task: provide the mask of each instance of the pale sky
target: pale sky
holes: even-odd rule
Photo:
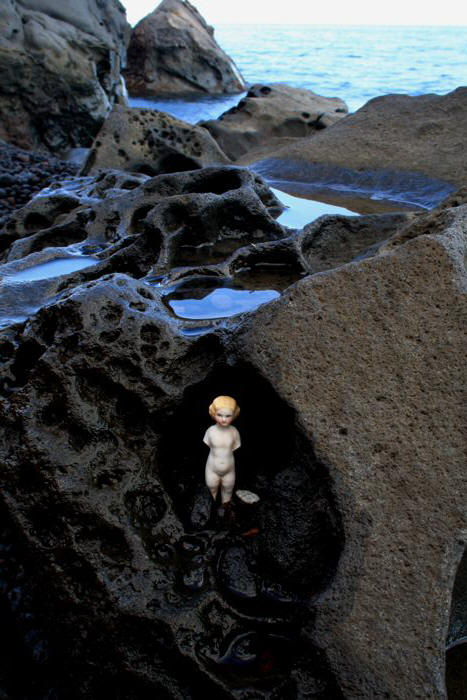
[[[207,22],[212,25],[237,23],[256,24],[341,24],[412,25],[467,25],[467,0],[444,0],[440,2],[429,2],[429,0],[391,0],[387,2],[375,0],[329,0],[325,3],[308,0],[287,0],[278,4],[272,0],[194,0],[192,2]],[[159,0],[121,0],[127,11],[128,22],[133,25],[159,5]]]

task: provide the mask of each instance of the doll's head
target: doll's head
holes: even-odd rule
[[[209,407],[209,414],[219,425],[228,425],[239,416],[240,410],[236,402],[232,397],[226,396],[218,396],[213,401]]]

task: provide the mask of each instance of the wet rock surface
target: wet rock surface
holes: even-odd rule
[[[206,130],[179,120],[165,113],[154,110],[134,109],[117,106],[112,111],[95,139],[88,157],[82,168],[82,174],[91,174],[103,169],[114,168],[130,172],[139,172],[152,175],[168,172],[178,172],[214,164],[226,164],[229,160]]]
[[[120,71],[126,60],[126,46],[130,31],[123,6],[116,0],[79,0],[59,6],[51,0],[7,0],[0,10],[2,29],[0,39],[0,138],[21,148],[57,152],[63,152],[70,148],[89,145],[115,100],[125,99]]]
[[[276,177],[280,177],[280,171],[295,170],[300,164],[313,166],[320,165],[351,169],[357,173],[361,171],[399,171],[422,175],[442,181],[458,188],[464,185],[467,178],[466,164],[463,151],[464,127],[467,111],[467,87],[461,87],[444,96],[426,95],[412,97],[404,95],[387,95],[372,99],[355,113],[336,123],[330,128],[321,131],[311,138],[291,141],[277,149],[274,144],[247,153],[238,161],[244,165],[262,160],[274,159]]]
[[[149,177],[143,174],[104,171],[97,176],[76,178],[61,185],[54,185],[10,217],[0,235],[0,274],[2,278],[1,321],[3,325],[25,319],[39,308],[79,284],[117,272],[129,274],[146,282],[149,294],[163,301],[167,310],[173,297],[201,299],[215,289],[253,290],[271,290],[270,298],[304,275],[331,268],[359,257],[372,255],[382,243],[405,225],[412,215],[402,214],[361,217],[324,217],[297,233],[280,225],[274,218],[281,210],[281,205],[260,177],[242,168],[221,167]],[[218,318],[238,314],[227,300],[227,307],[219,309]],[[215,313],[203,318],[217,318]]]
[[[340,526],[331,491],[310,448],[307,456],[294,452],[294,417],[265,381],[240,364],[229,368],[221,337],[202,337],[194,340],[181,338],[161,315],[159,305],[144,297],[145,310],[141,308],[140,282],[122,274],[99,284],[77,288],[67,300],[43,309],[28,326],[4,339],[12,354],[4,367],[9,378],[2,397],[2,422],[10,408],[1,450],[8,449],[12,465],[19,457],[22,467],[9,471],[4,483],[9,521],[19,507],[23,521],[21,558],[38,564],[30,593],[21,596],[25,611],[40,605],[40,628],[48,650],[41,662],[59,697],[98,697],[103,687],[123,686],[133,698],[144,689],[171,697],[195,697],[208,690],[229,697],[297,695],[303,682],[322,688],[317,698],[339,692],[324,660],[309,642],[303,621],[312,619],[308,586],[321,588],[332,577],[340,550]],[[283,571],[278,579],[275,561],[268,563],[268,547],[261,538],[212,520],[200,530],[191,526],[191,508],[205,456],[199,435],[207,421],[199,407],[224,385],[234,386],[246,408],[259,396],[270,406],[264,419],[255,426],[261,433],[248,445],[252,459],[262,448],[272,421],[286,420],[291,452],[271,450],[268,464],[246,463],[241,481],[258,489],[267,504],[269,470],[280,474],[292,461],[298,474],[307,468],[312,482],[326,494],[331,520],[320,525],[321,538],[337,542],[318,557],[326,579],[297,582]],[[282,486],[285,498],[297,502],[302,496],[290,480]],[[7,595],[19,585],[7,571],[2,577]],[[23,401],[35,409],[23,423],[18,412]],[[262,514],[252,523],[261,533],[270,527]],[[301,544],[292,538],[286,544],[288,555]],[[181,423],[187,427],[186,441],[178,438]],[[292,669],[299,680],[289,677]]]
[[[4,691],[17,698],[36,693],[62,698],[147,697],[194,698],[204,696],[239,698],[443,697],[444,652],[451,592],[462,549],[465,482],[459,456],[462,444],[458,389],[462,373],[459,329],[463,286],[459,254],[467,216],[460,193],[453,208],[424,213],[323,217],[297,232],[277,224],[280,204],[258,174],[227,166],[154,176],[110,170],[55,185],[11,216],[0,234],[3,314],[0,342],[2,373],[0,392],[2,482],[0,582],[5,615],[15,640],[14,661],[31,669],[26,687],[20,687],[14,665],[0,670]],[[237,487],[260,496],[254,506],[235,500],[233,519],[215,509],[203,484],[208,404],[218,394],[234,395],[242,408],[238,421],[243,443],[237,459]],[[196,280],[241,280],[249,288],[280,288],[281,298],[251,314],[206,322],[181,320],[170,313],[163,299],[175,285]],[[96,258],[87,268],[15,286],[13,275],[68,258]],[[463,627],[462,566],[456,584],[454,641]],[[6,318],[17,301],[18,319]]]
[[[214,39],[214,29],[208,25],[195,7],[186,0],[163,0],[154,11],[138,23],[132,31],[131,38],[128,49],[128,67],[125,71],[125,77],[129,92],[132,96],[145,97],[187,94],[227,94],[241,92],[245,86],[244,82],[233,61],[227,56]]]
[[[346,104],[338,98],[328,98],[320,96],[309,90],[296,88],[281,84],[267,85],[256,84],[250,87],[246,96],[239,101],[238,105],[230,109],[217,119],[201,122],[202,126],[209,131],[226,154],[235,161],[243,155],[251,163],[258,159],[254,157],[256,149],[266,148],[273,150],[284,139],[292,139],[311,136],[336,122],[346,115],[348,111]]]

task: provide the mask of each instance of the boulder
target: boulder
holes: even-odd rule
[[[465,580],[466,514],[463,413],[459,388],[465,379],[462,339],[466,282],[463,268],[467,205],[425,213],[354,217],[322,217],[297,233],[283,228],[271,217],[278,203],[257,174],[227,166],[156,176],[106,171],[52,187],[10,218],[1,236],[3,286],[14,285],[14,274],[65,256],[94,256],[91,267],[40,281],[28,300],[25,284],[3,297],[12,305],[22,292],[23,316],[0,331],[0,398],[2,485],[0,493],[0,605],[13,640],[10,664],[0,663],[0,686],[8,697],[148,697],[323,698],[445,698],[444,659],[446,640],[453,645],[465,632]],[[252,514],[228,525],[216,521],[202,488],[206,451],[202,442],[212,396],[226,393],[239,400],[242,447],[236,455],[237,488],[260,496]],[[280,297],[252,313],[209,323],[176,319],[164,300],[177,283],[202,277],[221,282],[246,274],[244,289],[255,279],[269,286],[281,265],[291,274]]]
[[[324,98],[309,90],[297,88],[281,84],[266,85],[255,84],[250,88],[245,98],[241,99],[237,106],[230,109],[217,119],[199,123],[210,132],[228,156],[234,160],[244,156],[251,163],[254,159],[251,153],[266,146],[272,150],[285,139],[295,139],[312,135],[341,119],[348,111],[346,104],[338,98]]]
[[[61,151],[74,147],[89,146],[113,103],[124,98],[125,91],[120,72],[126,60],[126,49],[130,28],[126,21],[124,7],[116,0],[82,0],[59,7],[51,0],[7,0],[0,10],[2,29],[0,40],[0,138],[26,149]]]
[[[196,8],[186,0],[163,0],[154,11],[138,23],[133,30],[128,50],[128,67],[125,72],[126,83],[131,96],[151,97],[187,94],[206,94],[217,95],[241,92],[245,87],[245,83],[233,61],[225,54],[214,39],[214,30],[205,21]]]
[[[96,137],[91,150],[82,169],[82,174],[91,174],[103,169],[117,169],[154,175],[161,173],[188,170],[214,164],[224,164],[230,161],[207,131],[200,127],[192,125],[160,111],[145,109],[134,109],[117,105],[113,109]]]
[[[442,181],[458,187],[464,185],[467,179],[467,166],[464,152],[465,124],[467,117],[467,87],[462,87],[446,95],[424,95],[413,97],[405,95],[387,95],[372,99],[356,112],[310,138],[294,140],[276,148],[274,143],[265,145],[261,151],[247,152],[238,162],[244,164],[259,162],[262,174],[274,173],[275,178],[285,177],[292,171],[299,172],[297,179],[314,179],[316,167],[323,166],[343,169],[343,178],[349,181],[363,171],[373,172],[375,180],[378,173],[397,172],[403,175],[417,174]],[[338,175],[334,173],[334,182]]]
[[[296,414],[319,460],[327,465],[343,521],[345,544],[334,581],[316,604],[316,626],[310,632],[313,640],[327,653],[330,665],[345,698],[445,698],[444,671],[451,599],[457,568],[466,544],[466,479],[463,454],[465,447],[465,415],[459,387],[466,383],[462,329],[466,321],[466,283],[464,262],[467,205],[419,217],[373,257],[304,279],[289,289],[278,302],[262,307],[245,323],[236,340],[239,354],[263,377],[268,380]],[[453,628],[462,632],[465,620],[456,619]],[[457,582],[457,589],[465,588],[465,579]],[[457,605],[457,614],[465,613],[465,606]]]

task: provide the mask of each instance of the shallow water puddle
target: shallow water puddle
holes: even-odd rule
[[[272,301],[280,296],[278,291],[270,289],[253,290],[249,289],[243,289],[233,282],[222,279],[198,278],[183,281],[174,288],[173,286],[169,293],[163,296],[163,301],[177,317],[187,320],[203,320],[225,318],[256,309],[262,304]]]
[[[48,279],[72,273],[96,264],[100,261],[94,257],[88,256],[76,256],[67,258],[57,258],[48,262],[35,265],[30,267],[13,273],[6,278],[8,282],[22,281],[27,282]]]
[[[287,207],[277,219],[280,224],[292,228],[302,228],[307,224],[324,215],[337,215],[356,216],[356,213],[346,208],[315,200],[307,199],[291,195],[283,191],[274,188],[270,188],[276,197]]]

